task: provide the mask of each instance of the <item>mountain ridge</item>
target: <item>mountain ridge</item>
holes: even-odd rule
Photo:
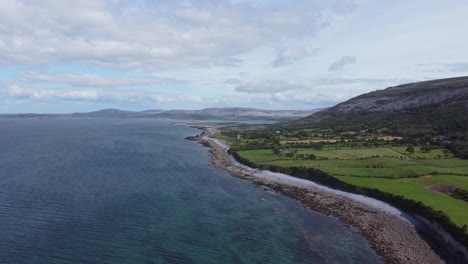
[[[468,77],[458,77],[454,78],[442,79],[405,84],[397,86],[375,91],[355,97],[349,100],[329,109],[331,111],[335,110],[348,111],[354,111],[358,110],[371,111],[398,111],[413,107],[416,105],[443,104],[447,106],[460,102],[461,98],[465,104],[468,104],[468,95],[467,91],[468,85]]]
[[[468,76],[461,77],[442,79],[411,83],[374,91],[357,96],[334,106],[318,112],[296,122],[297,124],[316,123],[328,117],[337,117],[340,115],[347,115],[351,113],[373,113],[411,112],[414,113],[421,112],[422,108],[430,108],[425,110],[440,110],[452,108],[468,108]]]
[[[290,123],[289,126],[321,127],[333,129],[339,131],[356,130],[380,130],[389,134],[403,137],[410,143],[429,143],[435,139],[439,139],[456,154],[460,157],[468,158],[468,99],[468,77],[457,77],[406,84],[375,91],[357,96],[337,105]]]
[[[298,119],[309,115],[323,109],[301,110],[266,110],[254,108],[230,107],[224,108],[207,108],[199,110],[166,110],[154,109],[139,111],[130,111],[111,108],[103,109],[95,111],[81,113],[61,114],[36,114],[32,113],[16,114],[0,114],[0,116],[7,117],[37,118],[58,117],[85,117],[106,118],[136,118],[140,117],[157,118],[189,119],[210,120],[259,120],[263,119],[272,120],[289,120]]]

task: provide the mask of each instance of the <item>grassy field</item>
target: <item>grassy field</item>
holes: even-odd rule
[[[442,149],[435,149],[431,151],[426,153],[421,151],[421,147],[414,147],[415,151],[414,153],[410,153],[406,152],[406,148],[404,147],[393,147],[392,150],[413,159],[418,159],[418,158],[422,159],[426,158],[427,159],[433,159],[439,157],[444,157],[444,153]],[[452,155],[449,156],[452,157]]]
[[[272,150],[257,150],[239,151],[240,156],[260,165],[274,165],[290,167],[297,166],[314,167],[337,176],[372,177],[399,178],[447,174],[468,176],[468,160],[462,160],[453,158],[441,159],[415,159],[406,154],[400,153],[391,148],[372,148],[368,149],[325,150],[298,149],[295,157],[290,157],[275,155]],[[297,155],[305,155],[314,154],[317,160],[297,159]],[[427,155],[427,158],[435,158],[438,152],[436,149],[431,156]]]
[[[420,148],[415,148],[415,153],[407,153],[405,147],[393,147],[389,146],[376,148],[354,148],[342,149],[326,148],[322,150],[308,149],[298,149],[293,156],[277,155],[270,149],[240,151],[239,155],[259,165],[274,165],[287,167],[298,166],[313,167],[328,173],[348,183],[359,186],[375,188],[421,202],[445,213],[458,225],[462,226],[468,223],[468,203],[444,194],[428,190],[426,187],[435,184],[455,184],[458,188],[468,191],[468,160],[461,160],[445,155],[443,149],[434,149],[427,153],[421,152]],[[316,161],[297,157],[311,154],[315,155]],[[447,156],[451,158],[439,158]]]
[[[231,145],[236,141],[236,140],[232,138],[221,133],[216,133],[210,137],[214,138],[219,139]]]
[[[468,176],[437,175],[439,176],[405,179],[390,179],[368,178],[364,178],[341,176],[336,176],[341,180],[354,185],[366,187],[376,188],[386,192],[404,196],[407,198],[422,202],[437,210],[440,210],[446,214],[459,226],[468,225],[468,203],[451,197],[441,193],[431,191],[425,188],[431,185],[440,183],[451,184],[455,184],[460,188],[468,191]]]

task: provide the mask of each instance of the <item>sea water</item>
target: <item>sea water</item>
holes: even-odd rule
[[[381,263],[381,259],[358,232],[333,218],[322,215],[304,207],[298,202],[274,192],[262,189],[251,182],[233,177],[224,171],[208,166],[209,150],[196,143],[184,140],[184,137],[198,133],[197,129],[174,126],[170,120],[147,119],[25,119],[2,118],[0,122],[0,263],[204,263]]]

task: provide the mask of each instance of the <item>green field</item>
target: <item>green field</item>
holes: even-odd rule
[[[423,159],[423,158],[432,159],[439,157],[437,156],[444,157],[444,153],[442,149],[438,149],[430,150],[432,151],[426,153],[421,151],[421,147],[414,147],[415,151],[414,153],[410,153],[406,152],[406,147],[393,147],[392,150],[401,154],[403,154],[408,157],[414,159],[420,158]],[[450,157],[454,156],[450,154]]]
[[[363,178],[340,176],[336,176],[341,180],[354,185],[379,189],[386,192],[404,196],[407,198],[422,202],[427,205],[437,210],[440,210],[446,214],[459,226],[468,225],[468,203],[456,199],[444,194],[427,190],[425,187],[438,183],[455,184],[460,188],[468,191],[468,177],[462,176],[440,175],[428,177],[407,179],[390,179],[368,178]]]
[[[270,149],[239,151],[240,156],[258,165],[272,165],[288,167],[299,166],[312,167],[328,173],[348,183],[358,186],[374,188],[421,202],[445,213],[460,227],[468,223],[468,203],[442,193],[427,190],[426,187],[435,184],[452,184],[463,190],[468,191],[468,160],[457,159],[447,154],[441,149],[434,149],[427,153],[421,152],[420,148],[415,147],[415,153],[407,153],[405,147],[393,147],[389,146],[374,148],[349,148],[345,149],[329,148],[318,150],[307,148],[297,149],[292,156],[278,155]],[[302,155],[310,154],[316,155],[316,160],[305,159]]]
[[[296,155],[301,155],[314,154],[318,160],[309,160],[292,157],[281,156],[274,154],[272,150],[256,150],[240,151],[239,155],[259,165],[273,165],[290,167],[297,166],[313,167],[332,174],[338,176],[373,177],[397,178],[414,177],[429,175],[439,175],[444,174],[468,176],[468,160],[462,160],[453,158],[441,159],[413,159],[405,154],[396,152],[393,148],[372,148],[368,149],[325,150],[298,149]],[[432,153],[425,153],[428,157],[435,158],[428,155],[439,155],[437,150]]]

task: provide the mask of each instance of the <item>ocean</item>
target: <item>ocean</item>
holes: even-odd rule
[[[354,229],[333,218],[325,216],[306,208],[298,202],[275,192],[261,188],[249,181],[233,177],[224,171],[209,166],[209,149],[183,138],[199,133],[196,129],[172,125],[172,120],[146,119],[108,119],[98,118],[30,119],[0,118],[0,263],[61,263],[237,263],[382,263],[382,259],[375,253],[368,242]]]

